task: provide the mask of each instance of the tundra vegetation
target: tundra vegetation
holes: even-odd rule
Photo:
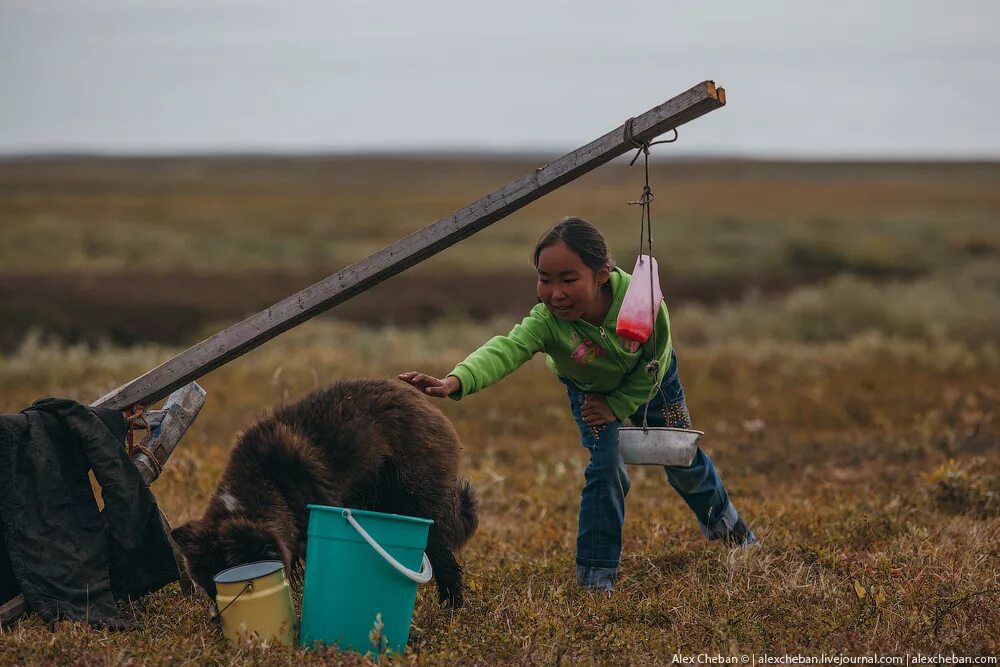
[[[585,460],[561,388],[538,358],[503,382],[462,402],[440,402],[464,441],[462,468],[481,494],[480,529],[460,556],[469,588],[463,609],[441,609],[432,585],[418,593],[409,650],[389,663],[449,664],[670,663],[673,653],[997,654],[1000,649],[1000,465],[997,407],[1000,370],[1000,170],[997,164],[801,164],[672,160],[653,167],[653,237],[691,413],[731,492],[762,542],[755,548],[731,550],[703,540],[689,512],[656,468],[632,468],[621,580],[611,597],[579,590],[572,579],[576,516]],[[228,324],[431,222],[543,162],[524,159],[347,157],[9,161],[0,165],[0,404],[8,413],[50,394],[90,401]],[[530,253],[538,234],[564,214],[583,215],[605,230],[618,261],[630,270],[638,243],[638,211],[624,204],[639,194],[641,173],[616,161],[321,318],[311,321],[201,379],[209,401],[152,490],[175,525],[200,515],[226,461],[236,431],[271,406],[341,377],[386,377],[413,368],[443,373],[489,336],[506,331],[534,303]],[[115,635],[68,623],[51,630],[32,617],[0,631],[0,664],[355,664],[357,656],[274,647],[229,647],[208,620],[207,599],[186,597],[173,585],[131,605],[144,630]]]

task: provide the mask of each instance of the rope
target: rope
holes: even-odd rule
[[[127,452],[130,456],[135,452],[136,446],[134,443],[134,431],[141,428],[149,429],[149,425],[144,413],[144,409],[142,405],[136,404],[123,411],[126,421],[127,428],[126,435],[126,440]]]
[[[641,152],[648,156],[650,147],[658,144],[673,143],[677,141],[679,137],[676,127],[672,129],[674,134],[673,138],[653,142],[637,140],[634,135],[634,117],[628,119],[623,126],[623,141],[633,148],[638,149],[636,154],[631,161],[629,166],[633,166]]]
[[[660,144],[677,142],[678,136],[677,128],[673,128],[674,136],[670,139],[653,142],[637,140],[634,135],[634,118],[628,118],[623,127],[623,142],[638,150],[629,165],[630,167],[634,165],[641,153],[644,158],[644,167],[645,181],[642,192],[638,200],[628,202],[629,205],[639,205],[641,210],[639,249],[638,254],[641,259],[643,252],[643,242],[645,238],[647,249],[647,253],[650,263],[650,300],[652,311],[652,340],[654,356],[657,350],[656,321],[660,303],[654,302],[654,278],[652,270],[651,203],[654,198],[649,182],[649,164],[650,146]],[[653,358],[644,369],[652,376],[652,386],[646,402],[643,417],[643,430],[648,431],[648,417],[649,404],[657,392],[666,400],[661,388],[659,375],[660,365],[658,358]]]
[[[144,445],[140,443],[134,447],[135,450],[145,455],[148,459],[155,478],[159,477],[162,471],[162,467],[157,458],[150,449],[149,449]]]
[[[125,416],[127,425],[126,436],[126,450],[129,457],[133,458],[137,451],[143,454],[149,459],[150,468],[154,473],[154,478],[159,476],[163,469],[157,458],[149,448],[145,446],[144,441],[136,444],[134,435],[136,430],[140,429],[151,430],[142,405],[137,404],[123,411]]]
[[[625,122],[623,129],[623,136],[625,143],[637,149],[642,149],[646,147],[646,142],[639,142],[634,137],[634,116]]]

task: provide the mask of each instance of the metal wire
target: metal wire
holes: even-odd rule
[[[216,612],[211,614],[210,618],[214,621],[221,618],[222,613],[228,609],[236,600],[249,590],[252,590],[252,581],[248,581],[242,590],[224,607]]]
[[[629,205],[639,205],[641,210],[640,224],[639,257],[643,255],[643,240],[646,242],[650,273],[650,300],[652,311],[652,346],[654,356],[657,350],[656,321],[660,304],[654,301],[654,279],[652,268],[651,203],[654,198],[649,182],[649,164],[650,146],[676,142],[679,136],[676,128],[673,128],[674,138],[652,142],[637,140],[634,135],[634,118],[629,118],[625,123],[623,129],[623,141],[638,150],[629,165],[633,167],[640,154],[644,156],[644,169],[645,181],[642,192],[638,200],[628,202]],[[646,372],[652,375],[653,384],[646,402],[643,417],[643,430],[648,430],[648,417],[649,404],[658,390],[665,402],[666,398],[660,386],[660,361],[655,357],[646,366]]]

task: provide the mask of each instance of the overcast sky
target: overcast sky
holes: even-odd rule
[[[765,0],[730,2],[507,0],[503,2],[391,0],[0,0],[0,153],[71,151],[144,152],[228,151],[567,150],[580,146],[703,80],[712,79],[727,89],[729,105],[682,128],[677,152],[774,156],[1000,157],[1000,3],[996,0]]]

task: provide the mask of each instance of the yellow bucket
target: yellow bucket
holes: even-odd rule
[[[281,561],[260,561],[230,568],[221,572],[214,577],[217,589],[216,602],[224,636],[235,644],[249,639],[268,643],[275,641],[288,645],[294,645],[297,626],[290,588]]]

